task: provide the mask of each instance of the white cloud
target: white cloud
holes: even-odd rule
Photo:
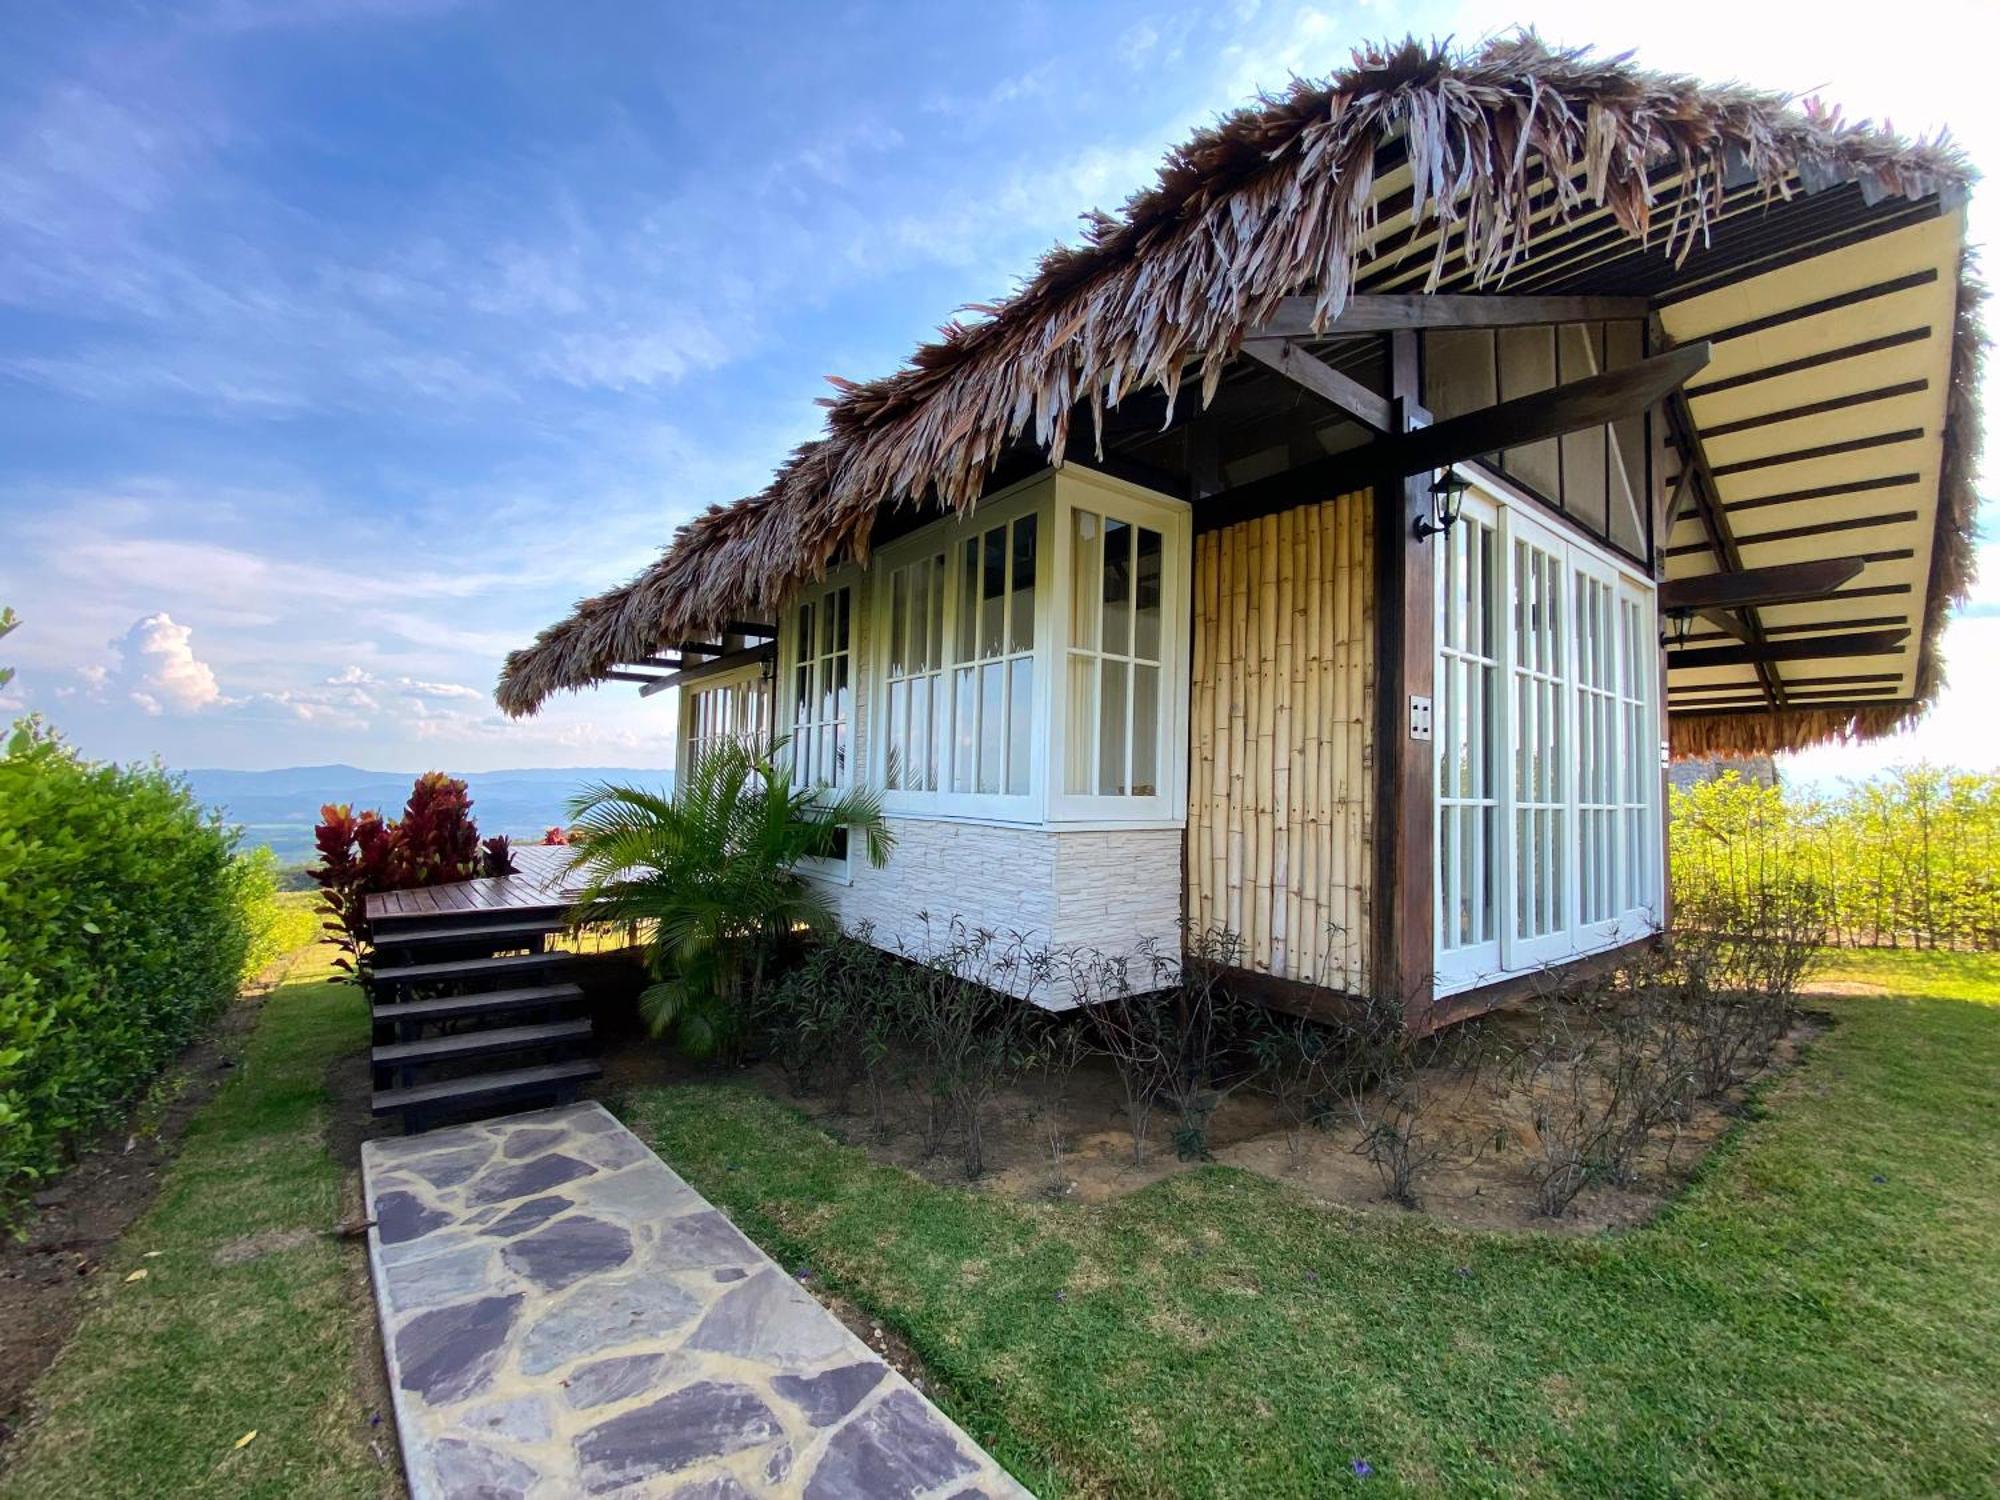
[[[150,715],[199,712],[225,702],[213,670],[193,653],[191,628],[177,623],[162,611],[139,620],[111,646],[119,658],[116,668],[100,668],[97,685],[114,687]]]

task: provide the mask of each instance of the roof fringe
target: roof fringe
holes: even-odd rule
[[[971,508],[1002,453],[1028,433],[1046,453],[1063,452],[1080,401],[1095,415],[1134,391],[1157,386],[1174,395],[1189,370],[1199,368],[1204,406],[1248,330],[1268,320],[1286,296],[1310,296],[1322,327],[1338,315],[1377,233],[1377,147],[1400,140],[1413,176],[1414,214],[1455,235],[1480,285],[1501,282],[1529,240],[1539,164],[1562,193],[1562,215],[1605,206],[1626,232],[1679,259],[1704,239],[1727,186],[1751,179],[1782,199],[1794,184],[1861,180],[1869,192],[1913,198],[1969,184],[1972,170],[1948,139],[1914,143],[1782,96],[1644,71],[1583,49],[1553,49],[1526,30],[1466,55],[1414,40],[1356,51],[1351,67],[1320,83],[1300,81],[1220,120],[1168,154],[1154,186],[1130,198],[1120,215],[1088,215],[1082,244],[1051,249],[1015,295],[920,347],[904,370],[870,383],[837,382],[823,437],[798,447],[763,492],[707,511],[680,529],[661,559],[627,585],[579,603],[574,613],[508,657],[495,697],[509,715],[530,715],[555,691],[585,687],[613,665],[751,613],[772,617],[788,596],[841,559],[865,560],[869,527],[882,506]],[[1662,225],[1650,172],[1677,164],[1687,182]],[[1963,590],[1970,568],[1970,543],[1938,548],[1946,580]],[[1953,384],[1975,442],[1969,377]],[[1441,273],[1450,233],[1440,234],[1431,279]]]

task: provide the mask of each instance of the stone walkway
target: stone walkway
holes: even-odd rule
[[[597,1103],[586,1103],[413,1137],[370,1141],[362,1148],[372,1270],[412,1500],[617,1494],[721,1500],[750,1496],[944,1500],[1031,1496]]]

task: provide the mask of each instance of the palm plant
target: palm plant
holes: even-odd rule
[[[871,864],[884,865],[894,843],[876,795],[794,787],[779,744],[768,756],[725,741],[690,764],[672,798],[621,785],[590,786],[569,805],[577,833],[570,869],[584,877],[578,903],[597,922],[650,925],[647,965],[651,982],[640,998],[641,1013],[656,1036],[670,1034],[680,1050],[707,1058],[732,1047],[780,940],[801,930],[830,931],[837,920],[822,891],[798,872],[801,860],[837,856],[843,836],[863,840]]]

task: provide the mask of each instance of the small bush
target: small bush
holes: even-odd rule
[[[58,1168],[75,1139],[113,1118],[161,1067],[232,999],[248,967],[270,948],[273,875],[269,862],[238,858],[232,835],[198,806],[186,784],[158,768],[88,763],[32,720],[16,727],[0,760],[0,1195],[12,1195]]]
[[[975,1179],[985,1171],[984,1132],[986,1110],[994,1094],[1023,1070],[1034,1009],[1033,996],[1047,983],[1053,962],[1046,950],[1035,947],[1024,936],[971,928],[956,916],[936,932],[927,916],[923,952],[906,965],[906,982],[898,988],[899,1025],[917,1046],[926,1107],[926,1148],[937,1149],[947,1123],[958,1126],[965,1176]]]
[[[371,894],[466,880],[481,875],[513,873],[505,838],[490,840],[482,850],[466,782],[436,771],[417,776],[400,820],[388,823],[374,810],[356,814],[346,804],[323,805],[314,840],[321,858],[310,874],[323,891],[322,914],[332,919],[326,925],[343,955],[335,965],[354,973],[367,940],[366,899]]]

